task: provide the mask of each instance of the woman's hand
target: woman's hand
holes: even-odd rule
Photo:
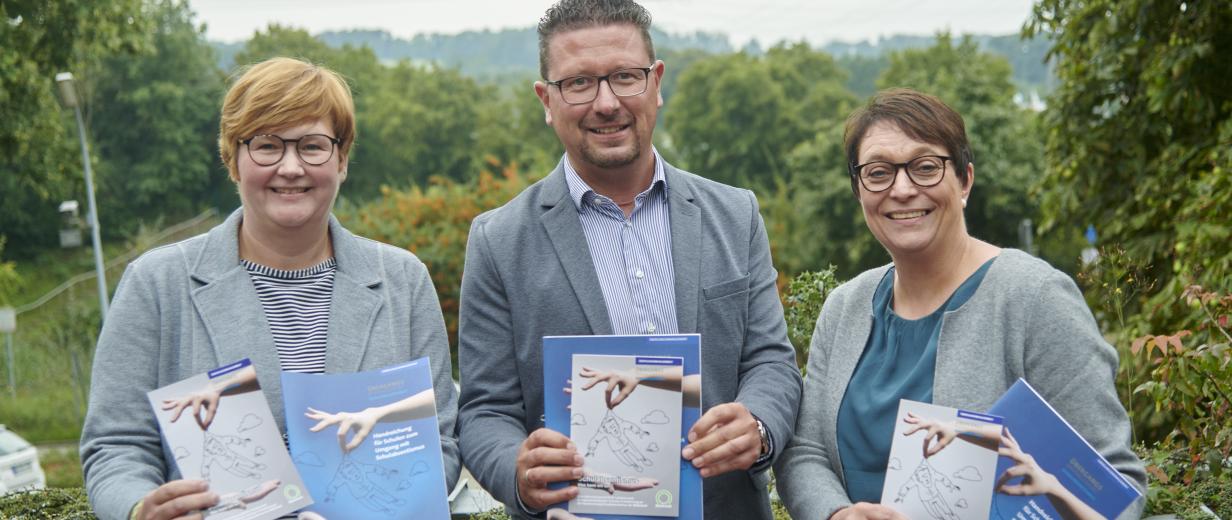
[[[320,411],[310,407],[304,415],[310,419],[317,420],[317,424],[311,427],[308,431],[317,432],[331,425],[338,425],[337,435],[339,446],[343,453],[347,453],[360,445],[366,438],[381,417],[380,413],[373,408],[368,408],[360,412],[347,412],[329,413]],[[348,443],[347,436],[354,429],[354,434]]]
[[[860,502],[834,512],[829,520],[908,520],[906,516],[899,512],[889,507],[883,505],[864,502]]]
[[[638,378],[631,374],[621,371],[611,371],[603,372],[594,370],[588,367],[583,367],[579,373],[581,377],[591,379],[582,387],[583,391],[588,390],[601,382],[606,382],[605,399],[609,409],[614,408],[626,399],[634,390],[640,382]],[[612,394],[614,390],[620,390],[614,398]]]
[[[135,519],[140,520],[202,519],[202,511],[214,506],[219,502],[218,495],[209,491],[208,482],[201,480],[175,480],[162,485],[149,493],[141,500]]]
[[[184,410],[191,406],[193,417],[202,430],[207,430],[216,414],[221,396],[221,392],[212,385],[208,384],[201,390],[178,399],[167,399],[163,401],[162,410],[173,410],[170,422],[176,422]],[[206,409],[204,419],[201,415],[202,408]]]
[[[923,442],[923,453],[925,458],[929,457],[938,453],[952,442],[957,436],[957,432],[952,424],[927,418],[917,417],[914,413],[908,412],[908,416],[903,419],[904,422],[913,425],[903,432],[903,436],[909,436],[918,431],[922,430],[927,432]],[[930,442],[935,438],[936,442],[930,448]]]

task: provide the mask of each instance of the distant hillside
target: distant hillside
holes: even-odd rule
[[[331,46],[369,46],[382,61],[391,62],[406,59],[437,63],[483,80],[489,80],[537,74],[537,36],[533,27],[519,29],[469,31],[457,34],[419,34],[408,40],[392,36],[388,31],[360,29],[320,33],[317,37]],[[874,79],[885,66],[884,54],[891,51],[930,46],[936,41],[934,36],[895,35],[890,37],[853,43],[833,42],[819,47],[832,55],[851,72],[850,86],[857,94],[866,95],[872,91]],[[986,51],[1005,56],[1013,67],[1013,80],[1022,89],[1045,93],[1051,90],[1055,82],[1049,67],[1043,62],[1049,43],[1042,39],[1023,41],[1016,35],[972,35],[973,39]],[[708,53],[732,53],[736,49],[725,34],[701,31],[689,34],[674,34],[653,28],[652,33],[657,49],[664,51],[697,50]],[[244,44],[214,43],[220,66],[229,70],[234,55]],[[752,42],[744,48],[744,52],[759,53],[763,46]]]

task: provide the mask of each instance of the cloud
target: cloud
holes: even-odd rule
[[[261,419],[256,414],[246,414],[242,420],[237,430],[239,432],[247,431],[255,428],[261,425],[262,423]]]
[[[952,476],[957,479],[965,480],[975,482],[983,481],[983,479],[978,469],[973,466],[966,466],[953,474]]]
[[[654,424],[658,425],[667,424],[671,421],[663,410],[654,410],[641,419],[641,424]]]
[[[646,451],[649,452],[656,452],[660,451],[660,449],[657,443],[653,442],[650,442],[646,447]]]
[[[888,465],[888,469],[895,470],[902,470],[902,465],[900,459],[896,458],[891,458]]]
[[[967,502],[964,498],[960,498],[954,505],[959,508],[963,508],[964,509],[969,507]]]
[[[174,457],[176,460],[180,460],[190,456],[190,452],[186,448],[182,447],[176,447],[174,450]]]
[[[304,452],[295,458],[295,462],[298,464],[311,467],[322,467],[325,465],[318,455],[313,452]]]
[[[584,416],[580,414],[573,414],[571,422],[572,425],[583,426],[587,425],[587,422]]]

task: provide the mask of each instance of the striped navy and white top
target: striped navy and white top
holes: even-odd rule
[[[288,372],[324,373],[330,307],[337,264],[333,257],[315,266],[297,270],[280,270],[241,259],[242,264],[248,271],[267,318],[280,361],[281,369]]]
[[[596,193],[580,176],[572,166],[567,155],[563,161],[567,185],[576,208],[600,284],[614,334],[670,334],[678,332],[674,288],[674,271],[672,262],[670,220],[663,161],[655,150],[655,171],[650,187],[635,197],[633,210],[628,218],[612,199]]]

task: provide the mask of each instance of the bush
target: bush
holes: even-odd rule
[[[785,302],[785,314],[789,339],[795,348],[797,365],[803,369],[807,366],[808,351],[815,325],[825,300],[840,283],[835,276],[835,266],[831,265],[822,271],[805,271],[790,281]]]

